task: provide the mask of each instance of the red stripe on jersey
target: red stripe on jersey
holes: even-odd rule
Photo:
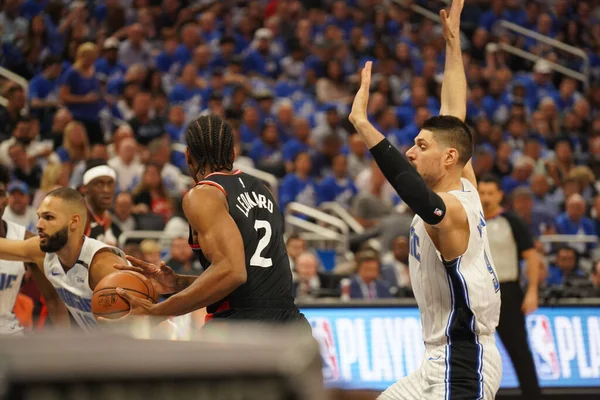
[[[230,309],[230,305],[229,300],[225,300],[218,308],[215,312],[219,312],[224,311]],[[209,313],[205,315],[205,320],[204,322],[206,323],[212,320],[213,318],[213,314],[215,313]]]
[[[227,194],[224,188],[219,184],[215,182],[211,181],[206,181],[205,180],[198,182],[197,185],[205,185],[203,184],[210,185],[216,187],[221,190],[223,194],[227,197]]]
[[[242,171],[238,169],[236,169],[231,173],[217,172],[213,172],[205,176],[204,180],[205,179],[211,176],[218,175],[237,175],[242,173]]]

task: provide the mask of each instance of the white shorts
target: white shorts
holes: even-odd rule
[[[422,399],[449,400],[477,400],[481,399],[490,400],[494,399],[499,388],[502,375],[502,365],[500,356],[493,336],[479,338],[479,345],[462,343],[432,347],[426,347],[424,359],[420,368],[391,386],[379,396],[377,400],[418,400]]]

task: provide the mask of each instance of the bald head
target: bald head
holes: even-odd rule
[[[318,261],[316,257],[313,253],[309,252],[303,252],[297,257],[296,262],[296,271],[301,279],[309,279],[317,275],[318,269]]]
[[[577,222],[585,215],[586,209],[586,204],[584,198],[580,194],[576,193],[571,195],[566,202],[566,211],[567,215],[572,221]]]

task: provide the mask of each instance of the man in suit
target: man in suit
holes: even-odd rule
[[[357,266],[356,275],[352,277],[350,288],[350,297],[353,299],[365,299],[372,300],[391,297],[389,286],[384,281],[380,279],[380,261],[377,253],[370,250],[365,250],[356,255],[356,264]]]
[[[408,267],[409,247],[408,237],[404,236],[397,236],[392,243],[392,250],[383,255],[382,259],[381,278],[390,286],[391,292],[397,296],[407,296],[411,291],[411,287]]]
[[[335,281],[334,277],[329,274],[323,272],[319,272],[319,261],[316,255],[309,251],[303,251],[296,259],[296,275],[294,284],[295,288],[295,295],[297,298],[314,297],[318,297],[322,289],[334,289]]]

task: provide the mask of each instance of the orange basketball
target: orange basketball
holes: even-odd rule
[[[156,303],[158,297],[155,289],[150,281],[144,275],[131,271],[118,271],[105,276],[97,285],[94,291],[91,302],[92,311],[95,317],[101,317],[113,319],[119,318],[127,314],[130,308],[128,303],[117,294],[116,288],[120,287],[135,296],[146,299]]]

